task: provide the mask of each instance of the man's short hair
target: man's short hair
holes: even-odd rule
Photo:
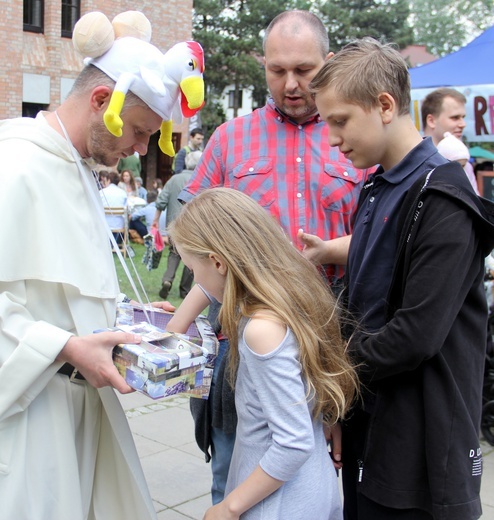
[[[118,185],[120,181],[120,175],[117,171],[113,170],[109,172],[110,176],[110,182],[118,186]]]
[[[269,24],[265,31],[262,44],[263,52],[265,52],[266,46],[266,42],[272,29],[277,25],[283,23],[288,35],[293,34],[298,34],[304,28],[309,27],[320,47],[322,57],[325,59],[329,52],[329,42],[328,31],[320,19],[314,14],[308,11],[302,10],[287,10],[277,15]]]
[[[324,64],[309,85],[309,91],[315,94],[326,88],[332,88],[347,101],[358,105],[367,110],[377,106],[379,95],[384,92],[389,93],[395,100],[400,115],[409,114],[411,101],[410,86],[410,78],[406,62],[392,44],[383,44],[372,38],[368,37],[350,42]]]
[[[115,81],[102,71],[93,65],[89,64],[84,68],[77,77],[69,93],[69,96],[76,96],[90,91],[99,86],[105,86],[113,91],[115,87]],[[126,96],[122,113],[127,109],[136,106],[140,106],[149,108],[146,103],[132,92],[129,91]]]
[[[158,194],[159,193],[155,190],[149,190],[147,194],[147,200],[148,204],[153,202],[156,201]]]
[[[466,104],[466,99],[464,95],[455,89],[445,87],[443,88],[439,88],[429,93],[424,99],[422,103],[421,110],[422,127],[425,129],[427,125],[427,118],[429,114],[436,118],[441,114],[443,102],[445,97],[450,97],[462,104]]]
[[[202,129],[198,127],[191,130],[189,134],[191,138],[198,134],[204,136],[204,133]]]

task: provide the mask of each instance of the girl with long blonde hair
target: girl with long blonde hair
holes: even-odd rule
[[[340,332],[339,310],[332,293],[315,267],[292,246],[277,222],[250,197],[229,188],[213,188],[202,193],[186,205],[170,227],[169,234],[186,265],[193,271],[195,280],[205,292],[222,303],[219,321],[230,342],[230,377],[234,385],[238,422],[235,445],[224,500],[207,511],[204,519],[251,519],[341,519],[341,507],[335,472],[328,454],[322,423],[331,425],[343,417],[353,400],[358,386],[355,372],[345,352],[345,344]]]

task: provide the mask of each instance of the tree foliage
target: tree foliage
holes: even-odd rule
[[[254,96],[261,104],[267,92],[262,61],[262,35],[269,22],[282,11],[292,9],[307,9],[319,15],[328,29],[331,50],[336,51],[353,39],[365,36],[371,36],[381,41],[395,42],[401,49],[412,43],[425,44],[430,52],[440,56],[458,49],[494,22],[494,0],[409,0],[363,0],[193,0],[193,38],[201,43],[205,51],[206,68],[205,75],[207,107],[201,112],[205,127],[214,128],[224,116],[219,104],[219,100],[227,86],[233,86],[237,95],[243,89],[254,88]]]
[[[494,0],[412,0],[411,18],[416,43],[425,45],[428,51],[438,56],[442,56],[457,50],[494,23]]]
[[[330,39],[331,50],[336,51],[352,40],[368,36],[384,42],[392,42],[403,48],[414,42],[412,28],[408,24],[408,18],[410,13],[408,1],[404,0],[327,0],[319,3],[318,14],[328,28]]]
[[[261,62],[262,52],[262,32],[273,18],[283,10],[296,8],[308,9],[310,2],[306,0],[292,0],[288,1],[278,0],[241,0],[230,2],[226,0],[194,0],[193,37],[204,47],[206,64],[205,78],[207,103],[219,98],[227,85],[233,85],[237,93],[242,89],[254,87],[256,97],[265,97],[266,89],[264,70]]]

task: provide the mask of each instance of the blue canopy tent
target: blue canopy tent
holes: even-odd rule
[[[448,86],[460,86],[486,84],[494,84],[494,69],[491,65],[494,54],[494,26],[485,31],[470,43],[459,50],[432,62],[410,69],[411,83],[412,89],[433,88]]]
[[[478,37],[461,49],[435,61],[413,68],[409,69],[411,79],[412,95],[412,112],[417,128],[421,129],[420,106],[422,100],[430,92],[440,87],[449,87],[457,89],[464,94],[467,100],[466,109],[467,116],[466,121],[467,125],[464,134],[469,142],[494,142],[494,66],[490,66],[494,55],[494,26],[485,31]]]

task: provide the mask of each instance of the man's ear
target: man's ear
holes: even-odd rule
[[[379,107],[381,114],[381,118],[384,124],[388,124],[392,121],[393,117],[397,115],[396,112],[396,103],[392,95],[386,92],[382,92],[384,93],[379,94],[378,99]]]
[[[435,123],[435,118],[433,114],[428,114],[426,118],[426,125],[428,128],[435,129],[436,124]]]
[[[228,269],[226,264],[223,258],[219,255],[215,253],[210,253],[209,255],[209,259],[213,262],[216,269],[217,269],[218,273],[224,276],[227,273]]]
[[[93,89],[90,96],[90,104],[93,111],[99,111],[106,108],[109,102],[111,97],[112,91],[109,87],[103,86],[98,86]]]
[[[329,52],[326,57],[325,60],[326,61],[327,61],[332,58],[335,54],[334,52]]]

